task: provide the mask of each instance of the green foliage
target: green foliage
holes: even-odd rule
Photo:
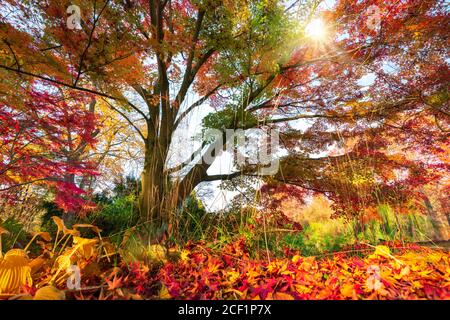
[[[24,248],[31,238],[31,237],[25,230],[23,224],[22,224],[13,218],[9,218],[2,222],[0,220],[0,225],[9,232],[7,234],[3,234],[1,239],[2,243],[2,248],[8,250],[14,248]]]
[[[366,240],[375,245],[381,241],[395,241],[395,240],[416,242],[419,241],[427,241],[431,240],[435,231],[429,217],[425,215],[411,213],[404,215],[395,214],[391,207],[387,205],[379,205],[378,212],[382,221],[377,221],[373,220],[368,222],[365,226],[364,230],[357,235],[360,240]]]
[[[301,251],[302,255],[308,256],[313,255],[318,255],[326,252],[339,251],[344,246],[352,242],[352,234],[349,228],[341,221],[330,220],[328,223],[324,222],[319,223],[313,222],[305,226],[303,230],[299,233],[286,235],[283,240],[283,244],[290,248],[296,249]]]
[[[176,231],[174,242],[183,243],[189,240],[196,241],[203,240],[213,247],[221,247],[226,244],[232,243],[238,239],[245,239],[251,253],[258,257],[261,253],[273,256],[282,256],[286,248],[298,250],[305,256],[316,256],[331,252],[339,251],[349,246],[360,243],[368,243],[374,245],[387,241],[406,241],[413,242],[430,240],[434,232],[433,227],[428,216],[417,214],[396,214],[390,206],[386,205],[377,206],[378,218],[366,221],[361,229],[361,222],[356,220],[348,221],[343,218],[331,219],[330,216],[332,212],[327,201],[323,199],[317,199],[301,213],[301,223],[303,230],[296,232],[277,231],[276,226],[262,225],[254,221],[255,213],[250,210],[235,207],[227,211],[219,213],[208,213],[195,195],[187,200],[184,208],[177,219]],[[287,225],[285,229],[294,229]]]
[[[56,216],[62,218],[64,212],[60,209],[58,207],[54,202],[50,201],[47,201],[43,203],[43,208],[45,209],[45,213],[42,218],[42,222],[41,227],[42,230],[50,233],[51,234],[56,234],[57,228],[51,217]]]
[[[113,199],[111,203],[104,204],[99,211],[88,216],[89,223],[96,225],[102,230],[102,235],[111,237],[114,242],[120,242],[124,231],[136,225],[139,217],[136,206],[136,196],[132,194],[120,196]]]
[[[251,6],[252,18],[249,22],[253,33],[256,34],[261,42],[269,47],[273,47],[280,43],[284,36],[289,33],[288,24],[289,21],[284,13],[284,8],[273,1],[258,1]]]
[[[299,250],[305,255],[319,255],[327,252],[338,251],[345,246],[354,244],[357,242],[369,243],[375,245],[385,241],[403,241],[410,242],[429,241],[433,235],[434,231],[431,221],[427,216],[419,214],[398,215],[387,205],[380,205],[378,208],[380,219],[367,221],[364,225],[364,228],[358,232],[355,239],[354,231],[361,223],[355,220],[348,222],[340,219],[308,223],[300,233],[286,235],[282,241],[282,245]]]
[[[250,229],[254,224],[251,210],[242,209],[238,210],[233,209],[220,212],[207,212],[202,203],[197,197],[194,192],[191,196],[186,199],[183,209],[178,212],[173,229],[171,242],[182,244],[188,241],[207,241],[212,247],[220,247],[226,244],[231,243],[238,238],[244,238],[250,241],[255,237],[254,232]]]
[[[206,231],[207,224],[210,220],[210,215],[212,214],[207,213],[201,201],[197,197],[194,193],[186,199],[183,209],[178,212],[179,217],[175,220],[177,220],[179,230],[182,230],[176,235],[180,238],[177,240],[204,240]]]
[[[229,128],[237,128],[250,127],[254,126],[257,122],[256,117],[252,114],[246,111],[241,108],[237,108],[237,109],[230,105],[229,105],[220,111],[208,114],[203,120],[203,127],[208,128],[223,130]]]

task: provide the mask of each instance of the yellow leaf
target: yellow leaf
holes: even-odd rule
[[[421,271],[418,273],[421,277],[425,277],[434,272],[432,271],[434,270],[425,270]]]
[[[227,274],[227,276],[230,282],[233,283],[239,278],[240,274],[239,272],[235,271],[229,271]]]
[[[292,262],[295,263],[297,263],[300,259],[301,261],[301,256],[297,255],[294,255],[292,259]]]
[[[172,297],[169,292],[166,286],[164,285],[162,285],[162,286],[159,293],[159,298],[162,299],[171,299]]]
[[[427,256],[427,260],[431,262],[432,263],[438,263],[440,262],[442,258],[442,255],[443,254],[435,252],[437,253],[432,253],[428,255]]]
[[[78,230],[70,229],[65,229],[65,234],[69,234],[73,236],[79,236],[80,234]]]
[[[354,296],[355,291],[354,290],[354,285],[349,283],[347,283],[342,286],[341,285],[340,291],[341,295],[348,298],[353,298]]]
[[[387,258],[392,257],[390,251],[389,247],[381,245],[375,247],[375,250],[373,254],[368,257],[371,258],[384,257]]]
[[[77,230],[67,229],[62,219],[56,216],[53,216],[52,218],[54,222],[57,226],[58,232],[62,232],[65,234],[63,235],[70,234],[75,236],[79,234],[79,232]]]
[[[282,271],[280,270],[281,271],[280,274],[282,275],[286,275],[294,277],[295,275],[295,273],[291,271],[287,270]]]
[[[55,224],[57,225],[58,233],[60,232],[64,232],[66,229],[64,222],[62,219],[56,216],[52,216],[52,218]]]
[[[419,289],[423,288],[423,285],[418,281],[412,281],[412,285],[414,289]]]
[[[34,300],[65,300],[65,292],[58,289],[52,286],[47,286],[37,290],[35,296],[34,295]]]
[[[14,249],[9,251],[5,254],[4,258],[0,259],[0,293],[5,293],[9,294],[14,293],[18,293],[23,286],[27,285],[31,286],[32,282],[31,275],[31,269],[29,265],[29,261],[25,254],[23,250],[18,249]]]
[[[315,259],[314,257],[305,257],[302,262],[300,266],[300,268],[304,270],[309,272],[314,267]]]
[[[0,293],[0,300],[6,300],[10,299],[15,296],[17,295],[13,294],[4,294]]]
[[[278,292],[274,294],[273,297],[274,300],[294,300],[294,297],[292,295],[282,292]]]
[[[91,224],[76,224],[72,226],[74,227],[73,228],[77,230],[79,228],[89,228],[93,230],[93,231],[99,235],[100,235],[100,234],[102,230],[98,228],[98,227]]]
[[[257,279],[260,275],[260,273],[254,270],[248,270],[246,273],[246,275],[248,279],[249,283],[253,283],[255,280],[256,277]]]
[[[312,290],[312,289],[304,285],[299,284],[295,284],[297,285],[294,285],[296,291],[301,294],[309,294]]]
[[[29,263],[29,265],[31,269],[31,273],[33,274],[37,272],[44,264],[47,260],[46,259],[41,257],[38,257],[34,259]]]
[[[407,267],[404,267],[398,275],[394,276],[395,279],[400,279],[404,277],[405,276],[409,275],[410,271],[410,270],[409,266],[405,266]]]
[[[167,249],[161,245],[155,244],[154,245],[150,245],[147,250],[147,256],[151,262],[161,262],[165,263],[167,260]]]
[[[182,250],[180,254],[180,257],[182,261],[188,261],[189,259],[189,251],[187,250]]]
[[[20,295],[16,295],[9,298],[9,300],[33,300],[33,297],[29,294],[18,294]]]
[[[212,274],[213,273],[217,272],[220,268],[220,266],[221,265],[212,263],[208,265],[208,272]]]
[[[85,259],[89,259],[95,252],[95,246],[99,240],[95,239],[89,239],[76,236],[73,236],[73,242],[75,246],[76,246],[78,251]]]
[[[55,266],[57,270],[66,270],[72,264],[70,256],[66,255],[61,255],[57,257],[55,261]]]
[[[51,237],[49,233],[47,232],[37,232],[32,235],[35,237],[40,236],[42,238],[46,241],[51,241]]]

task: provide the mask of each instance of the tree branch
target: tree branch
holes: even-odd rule
[[[224,174],[212,175],[207,176],[203,181],[208,182],[220,180],[230,180],[234,178],[243,175],[247,175],[242,172],[242,171],[239,171],[228,174]]]
[[[118,109],[116,108],[105,99],[102,100],[107,103],[110,108],[121,115],[135,130],[144,141],[146,141],[146,139],[142,132],[140,130],[128,116],[124,113]]]
[[[177,117],[179,118],[175,121],[174,125],[174,129],[176,129],[179,125],[180,123],[192,110],[201,105],[213,94],[223,85],[221,84],[219,84],[205,95],[190,106]]]
[[[107,6],[109,2],[109,0],[107,0],[96,18],[95,13],[95,4],[94,7],[94,15],[93,26],[90,32],[88,40],[88,43],[83,52],[81,56],[78,69],[77,76],[74,82],[74,86],[76,86],[81,75],[81,72],[83,61],[84,60],[88,50],[92,43],[92,39],[94,31],[96,27],[96,25],[101,15]]]

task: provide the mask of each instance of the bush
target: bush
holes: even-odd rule
[[[101,205],[98,211],[87,216],[88,223],[98,226],[102,231],[102,235],[110,237],[113,242],[117,243],[121,241],[124,231],[136,225],[139,217],[136,205],[136,196],[132,194],[116,197],[109,203]]]
[[[319,255],[323,253],[340,250],[344,247],[358,243],[368,243],[375,245],[387,241],[403,241],[410,242],[427,241],[431,239],[434,232],[433,226],[428,216],[414,213],[404,214],[396,214],[390,206],[386,205],[380,205],[377,209],[379,218],[370,220],[363,224],[363,229],[355,235],[354,230],[361,224],[357,220],[346,222],[340,219],[316,220],[312,217],[309,222],[305,222],[303,231],[298,233],[288,235],[284,237],[283,244],[288,247],[301,251],[303,255]]]
[[[329,220],[331,221],[318,223],[316,222],[312,222],[305,226],[301,232],[293,234],[286,235],[283,240],[284,245],[290,248],[300,251],[304,256],[317,255],[327,252],[338,251],[346,245],[352,242],[352,235],[350,229],[340,220]]]
[[[14,218],[9,218],[2,222],[0,220],[0,225],[9,232],[7,234],[3,234],[1,239],[2,243],[2,247],[5,251],[14,248],[24,248],[31,238],[28,232],[26,232],[24,226]]]
[[[215,242],[220,245],[232,242],[237,237],[243,236],[249,238],[252,236],[248,229],[249,226],[254,223],[252,218],[253,212],[249,209],[236,210],[232,209],[219,212],[207,212],[202,203],[194,193],[186,199],[184,207],[176,213],[173,223],[173,232],[171,240],[177,243],[184,243],[188,241],[198,241],[205,240],[211,242]]]
[[[429,217],[425,215],[416,213],[402,214],[396,214],[390,206],[386,205],[381,205],[377,208],[381,220],[372,220],[365,224],[365,228],[364,231],[358,234],[358,239],[367,241],[373,244],[377,244],[382,241],[406,241],[411,242],[428,241],[432,238],[435,231],[432,223]]]

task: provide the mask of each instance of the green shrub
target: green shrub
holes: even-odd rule
[[[13,248],[24,248],[31,238],[30,234],[25,231],[24,226],[13,218],[9,218],[4,221],[0,223],[1,226],[9,232],[7,234],[3,234],[1,239],[2,241],[2,248],[6,251]]]
[[[378,212],[381,219],[380,221],[376,220],[371,221],[365,225],[365,230],[357,236],[361,240],[365,240],[371,243],[376,244],[382,241],[394,241],[396,240],[412,242],[423,241],[427,241],[431,239],[435,231],[429,217],[425,215],[416,213],[402,214],[396,214],[394,210],[388,205],[380,205],[378,208]]]
[[[98,226],[102,231],[102,236],[110,237],[112,241],[116,243],[121,241],[124,231],[136,225],[139,218],[136,205],[136,196],[131,194],[131,195],[120,196],[113,199],[110,203],[102,204],[97,212],[88,215],[87,219],[89,223]]]
[[[308,256],[321,254],[325,252],[339,251],[344,246],[352,242],[351,229],[340,220],[331,220],[327,222],[312,222],[304,226],[304,229],[300,232],[286,235],[283,240],[284,245],[290,248],[301,251],[302,255]]]
[[[330,219],[326,220],[311,221],[304,224],[304,229],[300,232],[286,235],[281,242],[288,247],[301,251],[303,255],[319,255],[326,252],[335,251],[339,251],[342,247],[353,244],[357,242],[365,242],[375,245],[385,241],[404,241],[408,242],[429,241],[432,237],[435,231],[429,217],[425,215],[413,213],[407,214],[396,214],[390,206],[386,205],[381,205],[377,207],[380,219],[374,219],[365,223],[362,231],[359,231],[355,239],[354,229],[359,225],[359,221],[353,221],[345,222],[339,219],[335,220]]]

